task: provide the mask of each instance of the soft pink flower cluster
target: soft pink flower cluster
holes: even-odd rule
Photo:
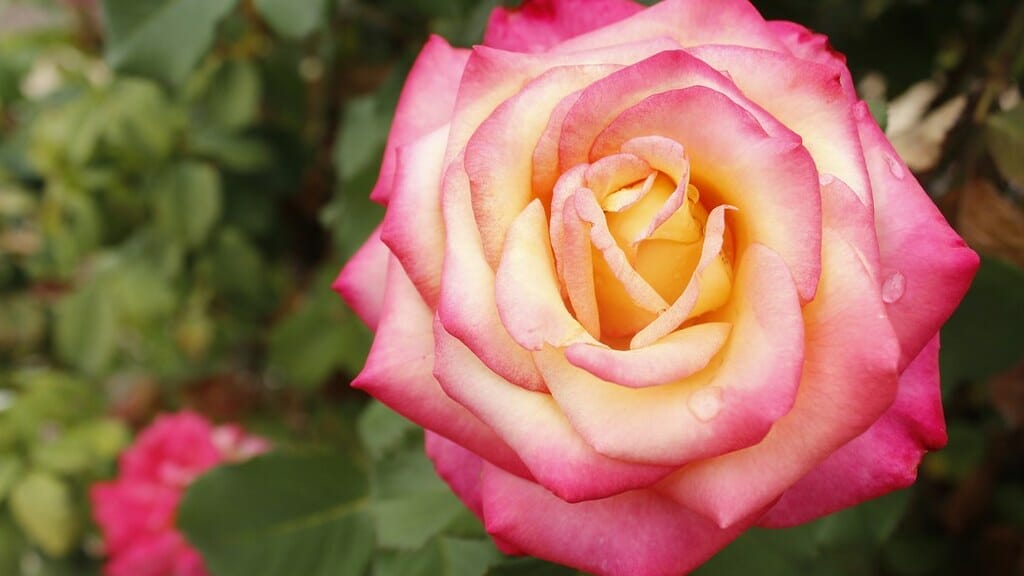
[[[153,424],[141,433],[134,444],[121,456],[119,476],[113,481],[94,485],[90,493],[95,520],[102,531],[109,560],[105,567],[107,576],[203,576],[207,574],[201,558],[175,527],[176,510],[186,487],[198,476],[221,463],[240,461],[266,451],[270,447],[265,439],[248,435],[236,425],[214,426],[197,414],[186,411],[157,418]]]

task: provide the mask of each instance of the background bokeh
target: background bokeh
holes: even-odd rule
[[[531,559],[503,558],[433,472],[421,449],[421,432],[347,385],[369,350],[370,334],[328,288],[336,272],[381,218],[382,210],[368,201],[403,75],[430,32],[461,46],[479,41],[493,0],[0,0],[0,576],[97,574],[103,550],[88,509],[87,486],[114,473],[115,460],[137,429],[161,411],[190,407],[218,421],[239,421],[281,447],[273,456],[215,471],[191,486],[178,522],[217,575],[567,575],[575,572]],[[950,440],[946,450],[926,456],[916,486],[796,529],[751,531],[697,573],[701,575],[1024,575],[1024,114],[1019,87],[1024,76],[1024,3],[1012,0],[755,0],[766,17],[795,20],[829,35],[835,47],[846,54],[861,93],[944,213],[984,258],[976,283],[943,333],[942,376]]]

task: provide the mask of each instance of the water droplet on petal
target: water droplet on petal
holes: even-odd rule
[[[881,290],[881,296],[883,301],[888,304],[892,304],[898,301],[903,297],[906,287],[906,278],[901,272],[895,272],[886,279],[883,284]]]
[[[696,391],[691,396],[688,403],[689,409],[697,419],[703,422],[708,422],[717,416],[723,407],[723,403],[722,390],[717,387],[707,387]]]
[[[822,187],[828,186],[834,182],[836,178],[832,175],[827,173],[821,173],[819,176],[819,182]]]
[[[898,179],[903,179],[905,175],[905,171],[900,160],[900,159],[889,153],[885,153],[885,159],[888,165],[890,172]]]

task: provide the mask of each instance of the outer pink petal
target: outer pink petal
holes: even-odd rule
[[[834,50],[825,35],[816,33],[799,24],[787,21],[768,21],[768,26],[790,53],[797,57],[808,61],[827,64],[840,64],[845,67],[846,59],[844,55]]]
[[[868,113],[865,103],[858,105],[859,127],[875,200],[874,211],[880,251],[886,311],[898,336],[902,352],[900,367],[908,365],[938,332],[965,294],[979,264],[979,258],[950,227]]]
[[[845,67],[837,62],[830,65],[807,62],[784,53],[734,46],[701,46],[691,50],[694,55],[719,70],[727,73],[743,93],[803,139],[803,143],[813,158],[819,172],[832,174],[846,182],[864,203],[871,205],[870,188],[851,100],[846,92],[851,81]]]
[[[446,231],[446,240],[441,297],[437,314],[448,332],[465,343],[489,368],[507,380],[528,389],[545,390],[545,384],[528,351],[515,342],[503,326],[497,310],[494,273],[485,259],[481,238],[473,217],[468,178],[461,162],[457,160],[451,165],[446,174],[443,196],[443,213]]]
[[[560,351],[549,348],[534,354],[555,400],[581,435],[599,452],[615,458],[664,465],[679,465],[750,445],[762,439],[774,422],[790,409],[799,380],[803,349],[803,332],[799,303],[790,273],[779,257],[762,245],[749,246],[741,262],[734,289],[732,314],[734,326],[720,363],[685,380],[646,388],[629,388],[603,380],[571,364]]]
[[[383,293],[380,287],[384,285],[388,264],[391,254],[380,238],[381,226],[378,226],[363,245],[346,264],[334,282],[332,287],[371,329],[376,329],[381,313],[383,302]]]
[[[540,486],[508,474],[485,463],[482,486],[484,518],[488,532],[513,544],[529,555],[571,566],[599,576],[677,576],[694,569],[736,537],[745,526],[740,525],[724,530],[666,498],[648,490],[631,491],[605,499],[572,504],[564,502]]]
[[[775,423],[768,435],[757,445],[688,466],[662,484],[663,489],[681,503],[713,519],[721,526],[729,526],[774,502],[781,494],[848,441],[867,430],[891,404],[896,392],[898,343],[886,316],[877,286],[854,248],[834,231],[826,230],[821,288],[816,298],[804,308],[806,349],[801,383],[794,408]]]
[[[755,241],[764,244],[779,254],[790,268],[803,302],[813,298],[820,271],[821,205],[818,174],[812,159],[796,134],[769,136],[747,111],[722,94],[701,85],[650,96],[623,113],[606,128],[596,140],[591,154],[598,156],[617,151],[621,145],[634,137],[660,135],[680,142],[688,152],[691,166],[691,183],[697,187],[706,205],[729,204],[737,208],[731,228],[738,247]],[[715,118],[714,130],[707,130],[708,118]]]
[[[642,10],[643,6],[629,0],[528,0],[518,9],[510,9],[499,6],[490,15],[484,39],[485,45],[506,50],[521,52],[543,52],[562,41],[621,20]]]
[[[938,359],[939,344],[937,335],[901,375],[896,400],[890,408],[870,429],[835,452],[785,493],[779,501],[759,523],[764,526],[779,527],[796,525],[907,486],[915,481],[919,464],[925,451],[940,449],[946,441],[939,382]]]
[[[449,127],[443,126],[420,139],[398,148],[398,160],[394,186],[380,233],[381,239],[391,250],[430,307],[435,308],[438,304],[444,247],[444,230],[441,211],[441,191],[443,172],[443,160]]]
[[[515,473],[527,474],[518,457],[489,427],[447,396],[433,376],[434,355],[433,314],[423,301],[397,262],[392,259],[387,278],[384,312],[374,342],[363,370],[352,383],[354,387],[362,389],[407,418],[428,429],[450,438]]]
[[[427,42],[411,69],[401,93],[386,146],[379,177],[370,198],[378,202],[387,203],[390,196],[397,163],[397,148],[422,137],[450,120],[455,104],[460,82],[470,51],[451,47],[442,37],[434,35]]]
[[[598,454],[579,436],[548,394],[525,390],[509,383],[489,370],[460,342],[449,335],[438,324],[436,328],[437,354],[435,372],[447,393],[489,425],[516,450],[537,482],[567,502],[601,498],[635,488],[649,486],[672,472],[672,468],[641,465],[615,460]]]
[[[687,47],[708,44],[728,44],[773,49],[784,49],[783,45],[756,9],[746,0],[664,0],[656,5],[614,25],[575,37],[556,46],[555,50],[561,52],[585,50],[624,42],[641,40],[661,36],[672,38],[682,46]]]

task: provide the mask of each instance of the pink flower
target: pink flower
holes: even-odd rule
[[[387,207],[384,222],[340,274],[335,287],[378,335],[356,385],[427,429],[427,450],[442,477],[481,518],[499,546],[604,575],[665,576],[692,570],[749,527],[795,525],[913,483],[922,453],[946,443],[937,372],[938,331],[966,291],[979,259],[949,227],[859,100],[843,59],[820,37],[793,23],[765,21],[746,0],[667,0],[647,9],[628,0],[533,0],[518,10],[496,9],[482,45],[465,51],[434,37],[424,47],[402,92],[373,198]]]
[[[246,435],[240,427],[233,425],[215,427],[199,415],[188,411],[158,417],[120,458],[120,474],[114,481],[92,485],[90,493],[94,517],[102,532],[109,560],[104,571],[109,576],[206,576],[200,555],[188,545],[175,526],[176,510],[185,489],[197,476],[224,462],[240,461],[268,450],[270,446],[264,439]]]

